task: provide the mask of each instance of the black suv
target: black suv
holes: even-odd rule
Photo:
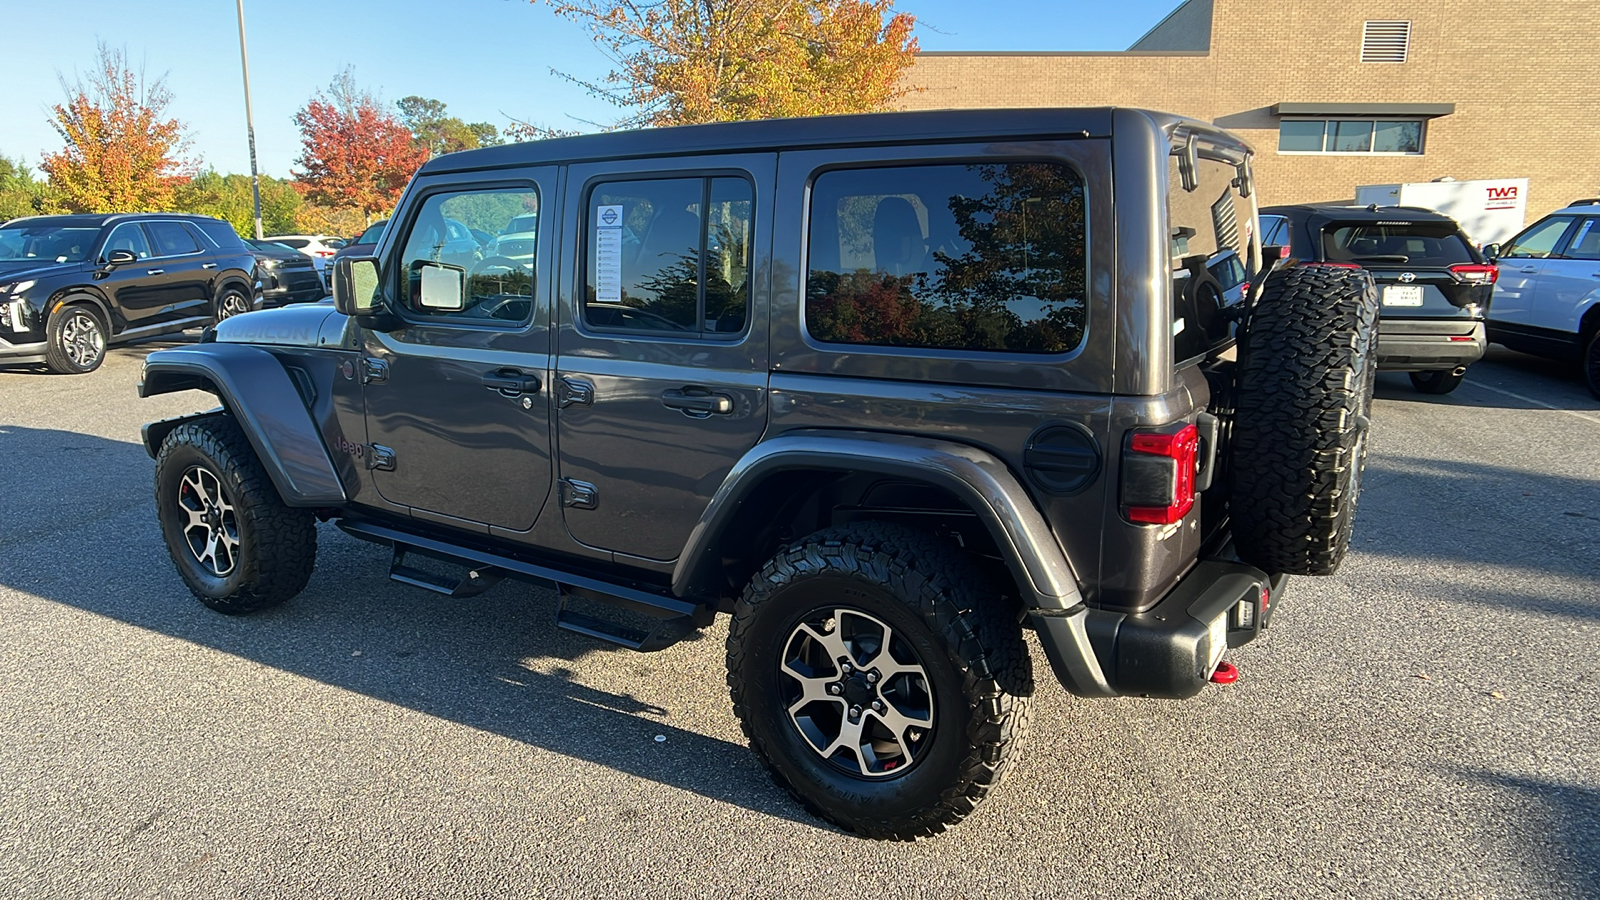
[[[316,302],[327,296],[326,286],[313,258],[286,245],[268,240],[246,240],[257,261],[259,279],[262,286],[262,304],[265,309],[293,303]]]
[[[1411,207],[1292,205],[1263,208],[1262,214],[1287,218],[1290,254],[1302,264],[1364,268],[1370,272],[1380,291],[1381,311],[1378,359],[1380,370],[1409,372],[1413,386],[1424,393],[1445,394],[1459,386],[1469,365],[1482,357],[1487,347],[1485,317],[1499,269],[1480,254],[1454,220],[1433,210]]]
[[[0,364],[44,362],[55,373],[85,373],[100,367],[108,345],[208,324],[260,306],[255,257],[227,222],[205,216],[164,214],[138,214],[41,216],[16,219],[0,226]]]
[[[555,139],[434,157],[417,174],[371,255],[337,260],[333,304],[283,307],[220,323],[201,343],[149,355],[141,395],[200,388],[218,396],[220,409],[146,425],[161,532],[185,585],[209,607],[235,615],[278,605],[299,593],[313,574],[319,518],[392,550],[391,579],[461,597],[513,578],[556,588],[555,625],[638,650],[660,650],[731,613],[726,676],[745,734],[778,781],[819,814],[863,835],[907,839],[940,831],[967,815],[998,783],[1024,736],[1035,668],[1022,632],[1033,629],[1054,676],[1077,695],[1184,698],[1237,675],[1224,654],[1258,636],[1278,607],[1287,575],[1331,573],[1348,545],[1368,429],[1377,310],[1371,279],[1359,268],[1263,268],[1248,145],[1208,124],[1138,109],[1039,109],[906,113],[710,125]],[[499,236],[490,255],[454,254],[447,238],[458,226]]]

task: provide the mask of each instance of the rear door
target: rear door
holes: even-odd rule
[[[564,518],[569,535],[582,544],[650,561],[675,560],[715,490],[738,459],[758,441],[766,425],[767,345],[765,264],[769,251],[774,154],[751,154],[678,161],[624,162],[570,167],[565,246],[574,246],[560,313],[555,397]]]
[[[1545,260],[1532,298],[1529,304],[1528,325],[1576,335],[1584,312],[1595,303],[1600,292],[1600,218],[1588,216],[1579,219],[1557,253]]]
[[[413,516],[458,528],[487,532],[490,526],[517,532],[530,530],[544,505],[552,482],[549,448],[549,358],[548,252],[509,267],[444,257],[448,218],[493,231],[514,215],[539,212],[542,202],[557,195],[556,168],[540,168],[414,181],[404,220],[390,224],[396,239],[384,241],[383,288],[398,321],[383,330],[362,329],[362,367],[370,461],[376,487],[386,501],[411,508]]]
[[[1534,324],[1534,309],[1540,276],[1548,259],[1564,245],[1566,236],[1576,221],[1575,216],[1552,216],[1536,224],[1514,238],[1503,247],[1498,257],[1500,272],[1493,294],[1490,317],[1494,322],[1528,326]]]
[[[207,266],[216,267],[214,258],[203,250],[201,240],[185,223],[169,220],[145,221],[144,226],[155,253],[147,272],[159,289],[166,302],[157,320],[164,325],[175,325],[186,320],[207,318],[212,314],[210,285],[212,272]]]

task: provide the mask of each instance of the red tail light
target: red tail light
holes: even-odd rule
[[[1451,274],[1459,281],[1474,284],[1493,284],[1497,281],[1499,269],[1497,265],[1491,264],[1459,264],[1448,267]]]
[[[1198,456],[1199,434],[1196,425],[1189,424],[1174,432],[1142,431],[1131,433],[1123,462],[1122,495],[1129,521],[1147,524],[1170,524],[1180,521],[1193,508],[1195,500],[1195,478]]]

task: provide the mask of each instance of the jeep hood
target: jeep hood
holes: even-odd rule
[[[313,304],[296,304],[279,308],[246,313],[225,319],[213,326],[216,342],[305,347],[337,347],[341,345],[346,318],[337,312],[330,300]]]

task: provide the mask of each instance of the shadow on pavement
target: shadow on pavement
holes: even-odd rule
[[[1524,842],[1526,853],[1543,865],[1539,867],[1550,878],[1570,883],[1578,897],[1600,897],[1600,790],[1557,783],[1541,779],[1492,772],[1460,770],[1456,776],[1516,794],[1530,802],[1516,804],[1517,820],[1509,830]]]
[[[1375,395],[1378,399],[1472,408],[1541,410],[1554,409],[1600,414],[1600,402],[1587,391],[1577,363],[1546,359],[1492,345],[1483,359],[1469,368],[1462,386],[1449,394],[1431,395],[1415,390],[1405,373],[1383,372],[1378,375]],[[1512,384],[1501,387],[1508,379]]]
[[[508,581],[473,599],[442,598],[390,583],[385,549],[348,538],[331,525],[320,526],[318,567],[306,592],[281,608],[236,619],[211,612],[189,595],[173,569],[155,523],[150,492],[152,464],[140,446],[72,432],[0,425],[0,448],[11,466],[51,470],[51,477],[29,478],[7,498],[7,514],[0,521],[0,582],[17,590],[461,724],[764,814],[822,827],[771,783],[747,747],[667,724],[672,713],[625,693],[607,692],[575,682],[569,664],[593,652],[616,652],[620,659],[610,664],[635,682],[661,669],[655,656],[610,649],[554,628],[551,593]],[[717,686],[713,694],[726,703],[720,670],[703,674]]]

